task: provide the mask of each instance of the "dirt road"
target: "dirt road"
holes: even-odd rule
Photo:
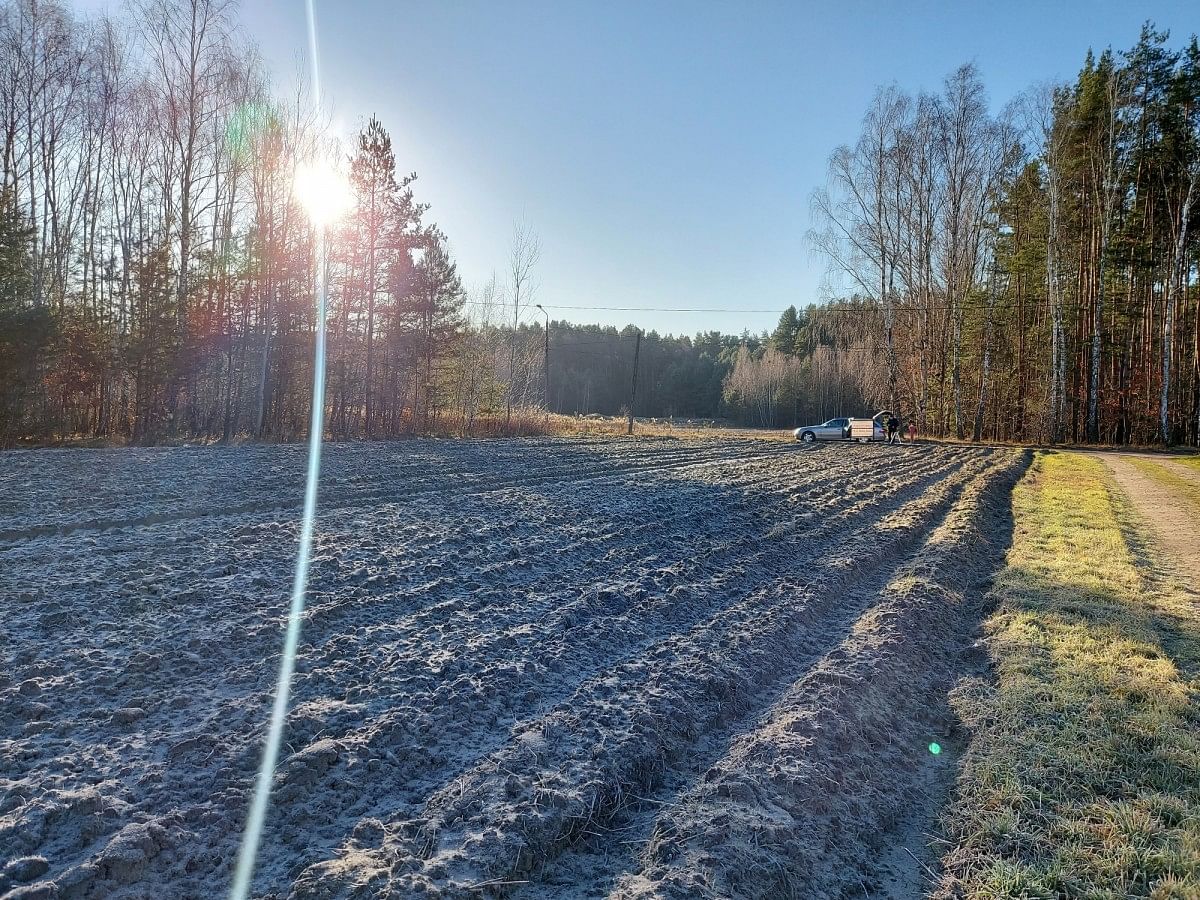
[[[1147,474],[1129,460],[1140,459],[1162,467],[1179,477],[1200,486],[1200,470],[1177,462],[1160,454],[1126,454],[1098,453],[1112,473],[1117,484],[1125,493],[1150,532],[1169,557],[1179,574],[1191,585],[1200,584],[1200,508],[1189,498]]]
[[[254,891],[257,897],[297,898],[517,895],[523,897],[911,897],[920,893],[925,836],[953,770],[956,748],[945,692],[970,657],[984,590],[1011,537],[1009,490],[1026,465],[1025,454],[991,449],[863,446],[803,448],[782,443],[548,440],[339,445],[329,447],[293,699]],[[0,896],[210,898],[227,886],[271,701],[293,564],[305,458],[302,447],[20,452],[0,455],[0,840]]]

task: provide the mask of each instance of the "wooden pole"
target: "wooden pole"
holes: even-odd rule
[[[634,421],[634,407],[636,396],[636,392],[638,372],[638,366],[640,350],[640,343],[643,333],[639,330],[636,334],[635,351],[633,361],[633,370],[629,406],[627,428],[627,434],[632,436]]]

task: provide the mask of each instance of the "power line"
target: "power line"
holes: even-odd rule
[[[542,304],[546,309],[607,312],[611,311],[644,313],[657,312],[725,314],[781,314],[787,308],[761,309],[659,307],[628,307]],[[878,315],[884,311],[881,306],[858,306],[827,304],[812,304],[807,307],[797,307],[797,312],[865,314]],[[966,311],[967,307],[962,304],[945,303],[922,305],[904,304],[896,305],[895,310],[901,313],[946,312],[959,310]],[[1052,306],[1048,298],[1029,298],[1019,303],[1012,301],[996,302],[991,305],[992,311],[1009,309],[1014,310],[1022,308],[1048,308]],[[481,305],[496,306],[466,299],[464,305],[477,306]],[[1070,310],[1071,304],[1062,302],[1064,311]],[[973,308],[985,310],[987,306],[981,305]]]
[[[546,308],[555,309],[586,311],[657,312],[719,313],[747,313],[756,314],[769,313],[773,314],[780,313],[780,309],[737,309],[703,308],[659,307],[623,307],[543,304]]]
[[[656,307],[630,307],[550,304],[541,304],[547,309],[582,311],[658,312],[724,313],[764,313],[775,314],[779,313],[780,309],[736,309],[702,308]],[[502,304],[465,300],[464,305],[480,306],[503,307]]]

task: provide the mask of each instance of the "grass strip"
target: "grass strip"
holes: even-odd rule
[[[991,591],[996,610],[984,626],[995,679],[969,679],[956,688],[952,700],[971,737],[952,801],[942,820],[946,844],[938,896],[980,898],[1193,898],[1200,897],[1200,612],[1191,598],[1145,565],[1147,547],[1134,528],[1132,510],[1099,461],[1072,453],[1041,453],[1014,493],[1014,543]]]

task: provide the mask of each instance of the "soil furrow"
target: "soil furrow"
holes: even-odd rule
[[[977,459],[843,545],[812,573],[787,572],[690,631],[664,640],[585,685],[564,705],[515,737],[511,744],[430,800],[421,819],[391,823],[379,852],[358,851],[359,870],[346,878],[346,853],[339,862],[311,868],[298,882],[297,896],[324,896],[336,885],[371,884],[364,896],[427,889],[456,894],[481,881],[519,879],[534,863],[554,855],[592,821],[603,821],[621,807],[630,790],[645,790],[660,775],[666,760],[684,752],[703,734],[759,696],[763,684],[773,682],[811,632],[821,630],[854,566],[889,566],[944,511],[985,462]],[[379,866],[379,856],[399,861]]]
[[[517,632],[505,630],[502,610],[491,610],[489,620],[497,624],[461,658],[447,653],[435,665],[423,651],[446,644],[433,634],[409,636],[408,645],[422,648],[410,661],[385,649],[356,657],[369,660],[370,670],[358,678],[365,682],[383,678],[403,692],[408,702],[375,711],[349,707],[341,718],[351,729],[345,731],[327,717],[321,720],[323,734],[340,742],[345,760],[381,757],[385,760],[375,773],[360,771],[354,806],[344,810],[362,816],[373,814],[371,782],[394,780],[400,771],[413,788],[413,812],[424,798],[419,786],[431,779],[447,779],[502,743],[519,719],[531,721],[568,695],[579,683],[623,660],[640,656],[649,646],[748,596],[776,571],[804,566],[829,547],[829,536],[842,527],[842,516],[833,516],[804,532],[802,545],[792,544],[788,532],[776,532],[776,540],[763,544],[758,532],[729,546],[729,561],[719,563],[713,556],[677,562],[663,573],[668,592],[614,575],[582,598],[549,605],[546,617],[520,609]],[[920,495],[943,470],[905,484],[892,497],[893,502]],[[878,502],[869,489],[845,518],[847,522],[873,527],[862,512]],[[348,636],[332,654],[342,661],[355,657],[348,649],[358,638]],[[322,777],[332,783],[345,777],[346,764],[333,767]],[[315,726],[296,729],[297,747],[307,743]],[[310,681],[305,694],[323,695]],[[330,790],[328,807],[337,802],[338,791]],[[514,698],[520,701],[520,714],[513,711]],[[691,583],[692,572],[707,577]]]
[[[703,453],[689,451],[615,465],[610,462],[568,465],[530,473],[495,476],[466,470],[442,473],[434,483],[410,485],[402,492],[407,498],[432,494],[459,494],[486,493],[543,486],[563,480],[572,482],[601,481],[727,461],[731,455],[722,450]],[[303,477],[297,472],[296,481],[283,485],[295,495],[290,501],[252,500],[241,503],[144,514],[139,516],[54,524],[38,524],[0,530],[0,544],[13,544],[41,538],[68,536],[80,532],[103,532],[179,524],[212,518],[238,518],[247,515],[273,515],[297,511],[302,505]],[[323,515],[365,505],[395,496],[397,489],[393,486],[361,490],[349,498],[333,500],[322,497],[319,506]],[[739,461],[771,458],[786,453],[798,454],[813,451],[799,447],[786,450],[759,451],[737,457]]]
[[[767,898],[910,897],[921,893],[928,832],[933,831],[935,811],[951,780],[952,768],[944,758],[953,724],[945,696],[963,669],[981,617],[988,579],[1002,561],[1012,523],[1007,496],[1029,461],[1024,454],[970,485],[942,524],[894,577],[846,638],[774,704],[765,717],[658,815],[640,865],[621,878],[613,899],[723,897]]]
[[[677,778],[695,757],[715,766],[811,662],[840,642],[871,592],[842,596],[857,564],[877,583],[995,458],[981,449],[845,447],[598,440],[330,445],[292,706],[254,891],[261,896],[405,894],[411,886],[454,895],[493,873],[563,873],[588,829],[615,835],[635,790],[651,799],[689,794]],[[185,508],[205,515],[152,526],[21,541],[0,550],[0,761],[0,867],[19,856],[42,855],[49,866],[38,889],[65,897],[209,897],[227,885],[274,685],[296,540],[295,514],[221,509],[226,498],[270,506],[295,489],[304,454],[296,447],[95,454],[110,469],[88,483],[55,454],[23,454],[0,478],[17,489],[5,502],[0,528],[28,532],[55,520],[143,519]],[[145,488],[145,502],[129,501],[131,483]]]

